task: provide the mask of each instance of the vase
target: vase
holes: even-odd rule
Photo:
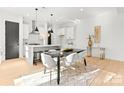
[[[92,44],[91,36],[89,34],[89,38],[88,45],[90,47],[92,47],[93,43]]]

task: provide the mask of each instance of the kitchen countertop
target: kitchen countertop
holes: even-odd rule
[[[51,47],[54,46],[52,47],[57,46],[61,46],[58,44],[54,45],[24,45],[27,47],[49,47],[49,46]]]

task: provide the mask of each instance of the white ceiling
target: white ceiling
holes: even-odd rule
[[[116,10],[120,12],[124,12],[124,8],[104,7],[99,7],[101,8],[97,7],[96,8],[94,7],[44,7],[46,8],[41,7],[37,7],[38,9],[38,20],[43,21],[50,21],[50,14],[52,13],[54,14],[53,19],[56,21],[63,21],[76,20],[80,19],[79,20],[84,18],[97,15],[101,13],[111,11]],[[24,16],[22,17],[30,19],[34,20],[35,18],[35,7],[2,7],[1,6],[0,11],[5,12],[6,12],[19,16]],[[82,10],[84,11],[81,11]]]

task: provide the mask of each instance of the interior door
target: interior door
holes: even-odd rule
[[[5,21],[5,29],[6,33],[5,36],[5,40],[6,44],[5,42],[6,52],[5,51],[6,55],[5,58],[8,59],[19,58],[19,23],[9,21]]]

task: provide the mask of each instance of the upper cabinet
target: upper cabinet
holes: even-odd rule
[[[74,27],[73,26],[71,27],[64,27],[59,29],[59,35],[61,36],[65,36],[67,40],[68,39],[74,39]]]
[[[66,38],[69,39],[74,39],[74,27],[67,27],[66,30]]]
[[[62,48],[69,47],[74,47],[74,43],[76,42],[74,42],[75,38],[75,26],[68,26],[60,28],[58,30],[59,39],[59,42],[62,47]]]
[[[59,36],[64,36],[65,34],[65,28],[60,28],[58,32]]]

